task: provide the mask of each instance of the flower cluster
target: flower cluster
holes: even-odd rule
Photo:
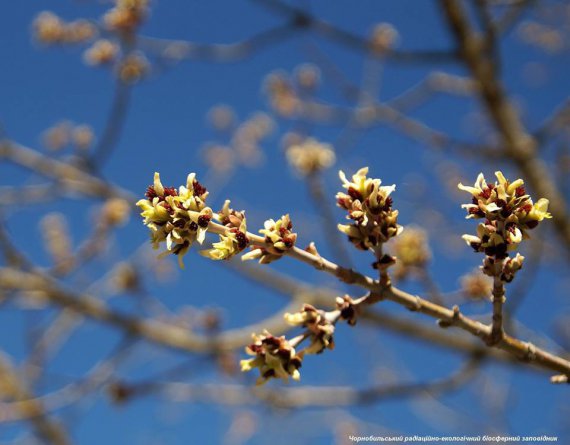
[[[285,337],[275,337],[265,330],[262,335],[253,335],[254,343],[250,345],[246,348],[246,352],[255,358],[243,360],[240,363],[242,372],[249,371],[255,368],[259,369],[260,376],[257,381],[258,385],[263,384],[272,378],[280,378],[287,382],[290,376],[294,380],[300,380],[300,374],[298,370],[301,367],[303,354],[296,354],[295,349]]]
[[[116,0],[115,7],[106,12],[103,18],[105,25],[110,31],[123,32],[131,32],[139,26],[147,15],[147,0]]]
[[[113,0],[114,6],[106,12],[102,19],[104,28],[103,33],[106,38],[97,38],[101,34],[99,27],[93,22],[83,19],[67,22],[53,13],[46,11],[39,14],[34,20],[32,28],[36,40],[46,45],[83,44],[92,43],[83,53],[83,58],[86,64],[91,66],[112,67],[116,76],[125,83],[133,83],[144,77],[150,69],[150,64],[144,53],[137,49],[137,45],[125,45],[125,41],[134,42],[131,35],[135,33],[144,20],[148,13],[148,0]]]
[[[269,99],[272,108],[280,115],[286,117],[292,117],[299,113],[301,106],[301,101],[295,89],[295,86],[286,73],[280,72],[275,72],[268,75],[265,81],[264,89]]]
[[[460,279],[460,285],[462,293],[467,297],[473,300],[489,299],[491,295],[493,286],[493,281],[488,276],[482,275],[478,269],[474,271],[464,275]]]
[[[340,318],[347,321],[350,326],[354,326],[357,321],[357,305],[355,301],[348,295],[344,295],[343,297],[336,297],[336,306],[340,313]]]
[[[76,124],[66,120],[58,122],[54,125],[43,132],[42,137],[42,142],[49,150],[58,151],[70,146],[79,150],[86,150],[92,145],[95,138],[92,128],[85,124]]]
[[[80,19],[70,22],[66,22],[62,19],[53,13],[48,11],[43,11],[35,19],[33,23],[33,28],[35,39],[39,42],[46,45],[61,44],[73,44],[82,43],[90,40],[97,35],[97,28],[91,23],[84,19]]]
[[[117,75],[124,83],[134,83],[140,80],[149,70],[149,62],[143,53],[139,52],[133,52],[122,59],[116,67]]]
[[[514,258],[508,258],[501,262],[492,257],[486,257],[481,268],[484,274],[491,277],[499,277],[501,281],[509,283],[514,279],[516,273],[522,268],[525,257],[517,253]]]
[[[399,37],[398,32],[391,24],[387,23],[380,23],[373,28],[372,33],[370,37],[370,46],[373,51],[378,54],[383,54],[390,50],[394,47],[397,42]]]
[[[335,161],[335,153],[331,145],[319,142],[311,137],[297,144],[292,145],[287,148],[286,155],[288,160],[292,167],[302,175],[307,175],[331,167]]]
[[[214,260],[223,260],[228,259],[239,253],[245,249],[249,243],[247,235],[247,230],[245,212],[235,211],[229,207],[230,201],[226,200],[222,209],[215,217],[219,221],[228,229],[224,234],[220,234],[220,242],[214,243],[212,249],[200,252],[203,255]]]
[[[341,170],[339,174],[347,193],[339,192],[336,197],[338,206],[348,211],[347,219],[354,221],[351,225],[338,225],[339,230],[347,235],[350,241],[359,249],[364,250],[373,249],[378,246],[401,233],[402,227],[397,224],[398,211],[392,209],[392,199],[390,195],[395,189],[395,185],[382,187],[380,179],[372,179],[367,177],[368,167],[360,169],[353,177],[350,182]]]
[[[317,354],[321,353],[326,349],[334,349],[334,344],[333,335],[335,327],[331,320],[327,318],[327,314],[322,310],[318,310],[313,306],[309,304],[304,304],[301,311],[293,314],[289,313],[284,314],[285,321],[293,326],[301,326],[307,328],[310,340],[310,345],[303,350],[305,354]]]
[[[264,226],[259,232],[265,236],[265,247],[255,247],[253,250],[242,256],[242,260],[258,259],[261,264],[267,264],[279,259],[289,250],[294,247],[298,235],[292,231],[292,224],[289,215],[285,215],[276,221],[272,219],[265,221]]]
[[[149,186],[146,192],[146,198],[138,201],[136,205],[142,209],[141,215],[144,219],[144,224],[151,229],[151,238],[154,248],[158,248],[165,241],[167,250],[164,254],[172,253],[178,256],[180,266],[183,267],[182,259],[192,244],[197,240],[201,245],[204,240],[207,229],[213,214],[212,210],[205,203],[208,193],[206,189],[195,178],[195,173],[188,175],[186,186],[180,186],[178,191],[173,187],[164,187],[161,182],[159,174],[155,172],[153,185]]]
[[[534,203],[525,190],[523,179],[518,179],[512,182],[508,181],[499,170],[495,174],[499,182],[487,183],[482,173],[478,177],[473,187],[459,184],[458,188],[472,194],[472,203],[461,206],[467,210],[467,218],[484,219],[477,227],[477,235],[463,235],[464,240],[477,252],[483,252],[487,255],[502,259],[508,257],[508,251],[515,250],[517,246],[523,239],[528,238],[528,231],[536,227],[540,221],[546,218],[551,218],[548,208],[549,201],[543,198]]]
[[[406,227],[406,229],[399,237],[395,238],[392,246],[394,254],[398,260],[393,274],[398,278],[402,279],[408,276],[413,270],[425,267],[431,258],[431,254],[428,243],[426,232],[420,228],[413,227]]]
[[[100,39],[92,43],[94,44],[83,53],[84,60],[88,65],[95,66],[106,65],[115,61],[119,53],[119,46],[114,42],[107,39]]]

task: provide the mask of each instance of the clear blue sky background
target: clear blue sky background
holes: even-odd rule
[[[207,168],[200,155],[200,146],[215,137],[204,119],[209,108],[225,102],[243,119],[268,107],[260,87],[266,74],[278,68],[289,72],[302,62],[313,61],[308,43],[321,47],[351,81],[360,82],[364,64],[363,54],[301,33],[296,37],[263,50],[243,62],[219,64],[189,61],[151,76],[134,88],[132,102],[120,144],[102,173],[117,184],[142,195],[154,171],[160,171],[165,183],[178,186],[192,170],[204,177]],[[408,434],[482,434],[501,426],[504,414],[510,434],[557,434],[563,444],[568,440],[568,389],[551,386],[543,374],[484,365],[486,379],[479,378],[467,389],[442,397],[442,404],[427,415],[420,405],[398,400],[345,410],[311,410],[293,413],[246,407],[259,417],[261,432],[251,443],[329,444],[341,418],[363,422],[356,428],[360,434],[379,434],[383,428]],[[89,1],[27,1],[2,4],[0,18],[0,123],[9,137],[30,147],[40,148],[40,133],[61,119],[91,124],[98,133],[103,128],[113,93],[113,78],[109,72],[84,66],[79,48],[49,49],[39,47],[30,37],[30,22],[39,11],[49,8],[65,19],[99,17],[109,6]],[[220,444],[234,415],[245,408],[167,402],[153,395],[119,407],[113,406],[103,394],[86,399],[79,413],[62,411],[81,445],[118,444]],[[395,198],[403,224],[422,224],[417,205],[432,206],[449,218],[445,226],[437,226],[435,240],[474,230],[474,223],[463,221],[460,198],[446,191],[436,179],[436,168],[446,158],[386,127],[367,132],[350,151],[338,155],[337,165],[325,175],[330,199],[339,187],[335,172],[340,168],[352,171],[366,164],[386,183],[399,185]],[[371,386],[378,369],[386,368],[410,381],[445,377],[462,362],[447,352],[360,325],[355,328],[339,327],[336,350],[305,361],[302,384]],[[227,197],[249,212],[251,229],[267,218],[290,212],[303,245],[314,239],[327,254],[305,186],[288,168],[278,140],[292,124],[278,120],[277,131],[264,145],[266,160],[263,168],[239,170],[212,200],[215,208]],[[175,283],[147,283],[168,307],[223,307],[224,327],[244,326],[285,306],[286,300],[191,252]],[[243,39],[284,20],[251,1],[171,1],[154,2],[151,18],[141,31],[149,36],[205,42],[225,43]],[[362,0],[358,2],[311,2],[315,14],[364,37],[378,21],[393,23],[399,31],[402,50],[449,48],[450,40],[434,2]],[[569,94],[568,54],[549,56],[510,37],[502,44],[504,80],[524,111],[524,120],[534,129]],[[79,376],[93,365],[95,358],[111,350],[118,336],[112,331],[92,323],[77,332],[48,369],[51,377],[45,379],[39,389],[55,389],[66,376]],[[535,331],[552,334],[552,321],[568,310],[568,298],[560,281],[568,269],[546,262],[519,312],[520,319]],[[464,139],[481,140],[481,131],[466,126],[464,117],[478,108],[465,99],[440,97],[414,112],[414,116],[447,133]],[[37,222],[55,204],[8,211],[8,224],[20,248],[44,265],[48,257],[39,246],[41,238]],[[50,319],[8,306],[0,312],[0,346],[20,360],[26,350],[24,333],[31,323]],[[451,256],[434,241],[432,270],[444,291],[456,290],[458,277],[478,264],[477,255]],[[137,380],[180,360],[180,356],[144,346],[124,368],[124,375]],[[380,93],[385,100],[420,82],[430,68],[388,64],[385,70]],[[129,255],[147,238],[146,230],[135,216],[129,226],[119,231],[109,257]],[[72,221],[72,235],[77,241],[91,230],[89,204],[74,200],[55,203]],[[478,395],[489,378],[507,390],[503,406],[497,407],[496,423],[483,415]],[[286,259],[273,266],[311,282],[336,286],[329,278]],[[536,86],[525,82],[523,69],[528,61],[546,64],[547,84]],[[0,185],[31,183],[27,173],[0,164]],[[211,367],[188,380],[194,382],[232,382]],[[341,134],[339,127],[315,126],[313,135],[333,144]],[[425,192],[418,204],[411,176],[417,172],[425,173]],[[481,166],[459,160],[467,181],[473,181]],[[322,95],[327,100],[344,103],[334,86],[325,82]],[[450,428],[446,420],[472,418],[475,426]],[[370,257],[355,251],[352,258],[361,269],[369,267]],[[0,427],[0,440],[5,441],[17,434],[17,427]],[[107,265],[103,260],[90,269],[95,276],[103,274]],[[407,316],[406,310],[387,304],[380,309]],[[490,163],[483,168],[487,176],[503,165]],[[461,74],[463,68],[447,64],[445,71]],[[466,311],[483,312],[489,308],[466,305]],[[76,276],[78,289],[90,281]],[[120,308],[130,308],[127,302],[114,302]],[[340,223],[344,215],[335,211]]]

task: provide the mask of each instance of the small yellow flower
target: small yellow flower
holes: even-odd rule
[[[552,214],[548,213],[549,199],[541,198],[535,203],[530,211],[527,216],[528,220],[539,221],[539,222],[544,219],[548,219],[552,218]]]

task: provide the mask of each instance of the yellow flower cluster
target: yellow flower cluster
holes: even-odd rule
[[[196,180],[194,172],[188,175],[186,186],[180,186],[178,191],[172,187],[164,187],[161,182],[159,173],[155,173],[153,185],[149,186],[146,193],[146,198],[138,201],[136,205],[142,209],[141,215],[144,219],[144,224],[151,229],[151,238],[154,248],[158,248],[163,241],[168,249],[162,255],[171,253],[178,256],[179,264],[183,269],[183,257],[194,242],[203,243],[213,212],[205,203],[208,193],[206,189]]]
[[[347,193],[339,192],[336,196],[338,206],[348,211],[347,219],[355,221],[349,225],[338,224],[338,229],[347,235],[349,239],[358,249],[367,250],[376,247],[401,233],[402,227],[397,224],[398,211],[392,209],[392,199],[390,195],[395,189],[395,185],[382,187],[380,179],[367,178],[368,168],[364,167],[355,174],[349,182],[344,172],[340,171],[339,176]]]
[[[259,232],[265,236],[265,247],[257,247],[242,256],[242,260],[247,260],[258,259],[261,264],[267,264],[279,259],[289,250],[294,247],[297,238],[297,234],[292,232],[292,224],[289,215],[285,215],[276,221],[272,219],[265,221],[264,226]]]
[[[304,304],[301,311],[293,314],[289,313],[284,314],[285,321],[293,326],[302,326],[308,329],[311,344],[302,351],[306,354],[318,354],[324,351],[324,349],[334,349],[334,344],[333,335],[335,328],[334,324],[327,318],[325,312],[317,309],[313,306],[309,304]]]
[[[225,234],[220,234],[220,241],[213,244],[213,248],[199,253],[213,260],[226,260],[241,252],[249,244],[249,240],[246,235],[247,231],[245,212],[239,212],[234,210],[229,207],[230,201],[226,200],[222,209],[215,217],[218,220],[228,229]]]
[[[524,188],[524,183],[522,179],[518,179],[512,182],[508,181],[501,172],[495,172],[498,181],[494,183],[487,183],[482,173],[478,177],[473,187],[458,184],[459,189],[470,193],[472,197],[472,203],[462,205],[467,211],[467,218],[482,219],[486,220],[478,225],[476,236],[467,234],[462,237],[474,250],[500,259],[508,256],[507,252],[514,250],[521,241],[529,237],[527,232],[537,226],[542,219],[551,218],[548,208],[549,201],[543,198],[534,203]]]
[[[262,335],[253,335],[254,343],[250,345],[246,348],[246,352],[255,358],[249,359],[241,360],[240,365],[243,372],[258,368],[260,375],[257,381],[258,385],[266,383],[270,378],[280,378],[287,382],[290,376],[294,380],[300,380],[300,374],[298,370],[301,367],[303,354],[296,354],[295,349],[285,337],[275,337],[265,330]]]

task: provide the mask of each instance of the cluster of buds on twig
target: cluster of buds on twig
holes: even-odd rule
[[[149,70],[150,64],[143,52],[137,50],[132,37],[144,20],[148,13],[148,0],[114,0],[114,6],[106,12],[102,19],[103,25],[106,30],[107,38],[97,38],[99,34],[99,29],[97,25],[85,19],[79,19],[68,23],[52,12],[44,11],[35,18],[32,26],[35,39],[39,42],[46,45],[81,44],[92,42],[83,55],[85,63],[91,66],[110,66],[114,68],[115,75],[125,83],[133,83],[141,79]]]
[[[366,301],[367,296],[355,301],[350,296],[346,295],[337,299],[337,310],[329,311],[320,310],[309,304],[304,304],[298,313],[284,313],[284,318],[287,323],[293,326],[306,328],[304,333],[288,341],[285,337],[276,338],[265,331],[263,335],[258,336],[254,335],[255,343],[245,348],[247,353],[255,356],[255,358],[241,361],[241,371],[249,371],[258,367],[260,371],[259,385],[272,378],[281,378],[287,382],[290,376],[295,380],[300,380],[300,374],[298,370],[305,355],[320,354],[327,349],[334,350],[334,339],[335,325],[340,320],[345,320],[351,326],[356,324],[357,309],[360,302]],[[295,349],[304,341],[309,341],[308,345],[296,353]]]
[[[268,97],[271,106],[276,113],[284,117],[291,118],[303,112],[303,99],[308,96],[314,93],[320,83],[320,70],[314,64],[304,64],[297,67],[292,76],[285,72],[281,71],[277,71],[269,74],[264,81],[264,90]]]
[[[359,249],[363,250],[374,249],[401,233],[403,227],[397,224],[398,211],[392,208],[392,199],[390,195],[395,189],[395,185],[382,187],[380,179],[372,179],[367,177],[368,167],[360,169],[349,181],[341,170],[339,174],[347,193],[339,192],[336,197],[338,206],[348,211],[347,219],[352,220],[353,224],[345,225],[339,224],[338,229],[347,235],[350,241]]]
[[[154,248],[158,248],[164,241],[167,249],[161,256],[171,253],[178,256],[180,267],[183,267],[183,257],[195,241],[202,244],[209,229],[219,236],[219,242],[213,243],[212,248],[199,252],[204,256],[213,260],[227,260],[242,252],[251,242],[248,235],[245,212],[230,209],[230,201],[226,200],[222,209],[215,214],[206,204],[207,190],[195,178],[195,173],[188,174],[186,186],[180,186],[178,190],[173,187],[163,187],[159,174],[155,173],[153,185],[148,187],[145,198],[138,201],[136,205],[142,209],[141,215],[144,219],[144,223],[151,231],[151,240]],[[251,251],[242,256],[242,260],[259,259],[259,263],[269,263],[280,258],[294,247],[298,235],[292,232],[292,223],[288,214],[275,221],[271,219],[264,222],[264,228],[259,231],[264,235],[263,242],[259,242]],[[219,224],[211,222],[219,220]]]
[[[95,25],[84,19],[79,19],[68,23],[55,14],[48,11],[43,11],[34,19],[33,26],[34,36],[37,41],[45,45],[64,44],[76,44],[85,42],[90,40],[97,35],[97,29]]]
[[[302,364],[303,354],[297,354],[293,344],[284,337],[275,337],[265,330],[262,335],[253,335],[254,342],[246,348],[246,352],[255,358],[243,360],[240,363],[242,372],[249,371],[255,368],[259,369],[260,376],[257,381],[258,385],[263,384],[272,378],[280,378],[287,382],[290,376],[294,380],[299,380],[300,376],[299,369]]]
[[[42,137],[42,141],[46,148],[52,151],[61,151],[67,147],[71,147],[76,150],[80,151],[84,151],[91,147],[95,139],[94,133],[91,127],[85,124],[77,124],[67,120],[63,120],[58,122],[43,132]]]
[[[264,226],[259,232],[265,236],[265,247],[257,247],[242,256],[242,260],[246,260],[259,259],[260,264],[268,264],[279,259],[288,251],[294,247],[298,235],[292,231],[292,223],[288,214],[275,221],[272,219],[265,221]]]
[[[486,256],[483,267],[484,273],[490,276],[498,277],[507,282],[512,280],[517,270],[521,269],[524,257],[518,255],[514,258],[504,261],[508,257],[510,252],[516,250],[523,239],[529,238],[528,231],[534,229],[543,219],[551,218],[548,208],[549,201],[543,198],[534,203],[526,192],[523,180],[519,179],[512,182],[508,181],[500,171],[495,173],[498,181],[494,183],[487,183],[482,173],[478,177],[473,187],[459,184],[458,188],[472,194],[472,202],[461,206],[467,210],[467,219],[484,219],[477,227],[477,235],[463,235],[464,240],[477,252],[483,252]]]
[[[478,269],[475,270],[462,276],[459,281],[460,281],[461,292],[468,298],[472,300],[476,300],[489,299],[493,286],[493,281],[488,276],[482,275]]]
[[[148,4],[148,0],[116,0],[113,8],[106,12],[103,18],[104,23],[107,29],[111,31],[126,33],[133,32],[143,21],[147,14]]]
[[[336,298],[336,306],[340,313],[340,318],[347,321],[350,326],[354,326],[357,321],[357,316],[358,314],[357,309],[358,305],[357,302],[348,295],[344,295],[346,296]]]
[[[159,174],[155,172],[153,185],[149,186],[146,192],[146,198],[138,201],[136,205],[142,209],[141,215],[144,219],[144,224],[151,229],[151,240],[154,248],[158,248],[162,242],[166,243],[167,250],[164,254],[172,253],[178,256],[180,267],[183,267],[183,257],[194,242],[203,243],[208,226],[213,214],[212,210],[205,203],[208,193],[206,189],[195,178],[195,173],[188,175],[186,186],[180,186],[178,190],[173,187],[164,187],[161,182]]]
[[[330,144],[322,143],[313,138],[309,138],[291,145],[286,148],[286,153],[287,159],[292,167],[299,173],[304,176],[329,168],[334,164],[336,158],[334,150]]]
[[[500,262],[495,257],[487,256],[484,260],[481,269],[485,275],[492,277],[499,277],[502,282],[510,283],[514,278],[516,273],[522,268],[525,257],[517,253],[514,258],[507,258]]]
[[[411,226],[407,226],[405,231],[401,235],[394,239],[392,246],[392,251],[397,259],[396,265],[393,271],[393,277],[400,279],[404,279],[415,271],[423,269],[426,267],[431,258],[431,252],[429,246],[426,232],[420,228]]]
[[[223,260],[231,258],[245,249],[249,243],[247,235],[247,228],[245,215],[245,211],[237,211],[230,208],[230,201],[226,200],[222,209],[215,216],[218,221],[227,228],[224,234],[220,234],[220,241],[213,244],[213,248],[206,251],[199,252],[203,255],[211,259],[218,260]]]
[[[334,349],[334,343],[333,336],[335,328],[333,321],[325,311],[316,309],[315,307],[309,304],[304,304],[301,311],[292,314],[288,313],[284,314],[285,321],[293,326],[301,326],[306,328],[310,341],[310,345],[303,350],[305,354],[317,354],[321,353],[326,349]]]

